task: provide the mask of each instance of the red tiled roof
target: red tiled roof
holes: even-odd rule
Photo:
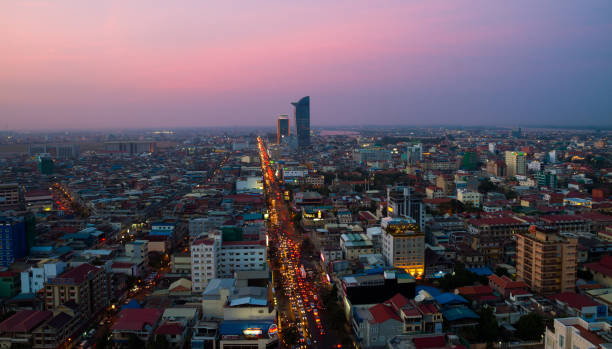
[[[383,304],[377,304],[369,309],[370,313],[371,313],[373,318],[370,322],[377,323],[383,323],[389,320],[395,320],[401,323],[401,318],[395,313],[391,307]]]
[[[135,309],[131,309],[123,309],[119,315],[119,318],[113,327],[113,330],[122,331],[138,331],[143,329],[145,325],[153,326],[158,321],[162,314],[162,310],[153,308]]]
[[[524,224],[524,223],[512,217],[498,217],[494,218],[488,218],[474,219],[469,221],[469,225],[470,224],[477,226],[492,225],[511,225]]]
[[[591,263],[586,264],[585,267],[603,275],[610,277],[612,277],[612,256],[604,256],[599,262]]]
[[[441,348],[446,346],[444,336],[437,336],[433,337],[430,337],[414,338],[413,341],[414,344],[417,349],[436,348]]]
[[[155,334],[168,335],[179,335],[183,333],[184,327],[178,323],[167,323],[163,324],[160,326],[155,330]]]
[[[134,263],[124,262],[114,262],[111,266],[112,269],[118,268],[121,269],[126,268],[130,268],[134,266]]]
[[[192,245],[198,245],[202,244],[207,245],[212,245],[214,244],[214,240],[209,238],[204,238],[202,239],[198,239],[193,242]]]
[[[397,311],[406,305],[409,301],[408,299],[399,293],[395,295],[386,302],[384,303],[386,304],[388,303],[393,306],[396,311]]]
[[[437,307],[433,304],[429,303],[430,304],[420,304],[419,306],[419,310],[424,314],[431,314],[438,313],[439,311]]]
[[[44,321],[52,317],[53,313],[49,311],[21,310],[23,311],[18,312],[7,319],[0,323],[0,332],[31,332],[33,329]]]
[[[82,283],[90,272],[96,272],[100,269],[96,267],[89,264],[85,263],[63,273],[56,278],[61,279],[72,279],[74,283],[78,284]]]
[[[509,292],[515,296],[522,295],[531,294],[531,292],[525,289],[515,289]]]
[[[14,277],[18,275],[21,275],[16,272],[10,271],[2,271],[4,272],[0,272],[0,277]]]
[[[489,276],[489,280],[491,281],[495,284],[504,289],[519,289],[523,288],[527,290],[528,286],[525,282],[521,281],[514,281],[507,276],[505,275],[501,277],[498,276],[494,274],[493,274]]]
[[[582,222],[585,220],[584,219],[578,216],[572,215],[547,215],[549,216],[544,216],[540,217],[540,221],[541,220],[548,223],[566,222],[570,222],[577,221]]]
[[[552,300],[556,300],[566,304],[571,307],[576,309],[580,309],[584,307],[596,306],[600,304],[591,298],[586,295],[568,292],[564,292],[550,297]]]
[[[459,294],[468,296],[477,295],[483,295],[492,294],[493,292],[492,288],[488,286],[466,286],[457,288]]]

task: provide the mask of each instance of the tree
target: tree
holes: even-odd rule
[[[478,312],[479,318],[479,323],[477,327],[478,337],[488,343],[495,341],[498,339],[500,333],[498,324],[492,307],[484,307]]]
[[[170,344],[167,339],[164,335],[156,335],[153,341],[147,345],[147,349],[168,349],[170,348]]]
[[[517,330],[518,337],[524,340],[540,340],[545,330],[545,323],[544,318],[539,314],[534,312],[521,316],[518,322],[514,326]]]
[[[479,183],[478,190],[480,192],[485,194],[492,191],[498,191],[498,187],[488,179],[484,179],[483,181]]]
[[[108,336],[109,338],[109,331],[108,331],[105,326],[104,329],[102,333],[99,336],[96,342],[95,348],[98,349],[106,349],[109,343]]]
[[[127,348],[143,348],[145,345],[144,341],[134,334],[130,334],[127,341]]]
[[[588,281],[592,280],[594,276],[593,275],[590,270],[585,270],[579,269],[577,272],[577,277],[586,281]]]
[[[297,345],[299,340],[299,335],[298,331],[296,327],[291,325],[289,325],[284,327],[281,334],[283,339],[286,344],[290,346]]]
[[[500,277],[505,276],[511,277],[510,276],[506,268],[501,267],[497,267],[495,270],[495,274]]]

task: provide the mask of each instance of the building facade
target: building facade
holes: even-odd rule
[[[576,280],[577,254],[577,239],[562,237],[555,228],[531,226],[527,232],[517,234],[517,257],[516,266],[518,279],[526,282],[533,291],[544,294],[551,294],[565,292],[573,292]]]
[[[309,95],[301,99],[297,102],[291,103],[295,108],[295,113],[294,113],[298,146],[299,148],[308,147],[310,144],[310,100]]]
[[[286,115],[280,115],[277,120],[277,144],[280,144],[284,137],[288,137],[290,134],[290,126],[289,117]]]
[[[79,305],[79,313],[86,318],[90,318],[97,313],[105,308],[108,302],[108,283],[105,271],[101,268],[93,266],[89,264],[82,264],[61,274],[55,278],[49,278],[45,285],[44,302],[46,310],[52,310],[69,301],[72,301]]]
[[[422,277],[424,273],[425,263],[424,259],[425,249],[425,236],[414,222],[408,219],[388,218],[382,218],[383,237],[382,238],[382,253],[387,264],[394,267],[403,269],[408,273],[415,277]]]

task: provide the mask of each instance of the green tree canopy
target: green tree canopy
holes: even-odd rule
[[[540,340],[545,330],[545,323],[544,319],[540,314],[536,313],[530,313],[525,315],[521,316],[519,320],[514,326],[517,330],[518,337],[524,340]]]

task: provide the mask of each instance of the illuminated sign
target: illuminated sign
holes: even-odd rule
[[[246,337],[256,338],[261,336],[262,334],[263,333],[261,328],[248,328],[243,330],[243,335]]]
[[[388,210],[389,212],[393,212],[393,208],[390,206],[389,205]]]
[[[269,328],[268,330],[268,334],[269,336],[273,336],[278,334],[278,328],[276,324],[272,324]]]

